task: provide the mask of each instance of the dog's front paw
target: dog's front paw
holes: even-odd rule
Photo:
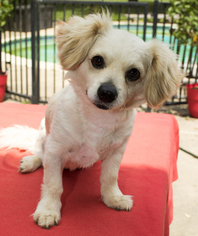
[[[33,218],[37,225],[38,225],[43,228],[49,229],[51,226],[58,225],[61,219],[61,215],[60,212],[59,207],[53,207],[51,206],[55,204],[42,204],[42,199],[40,203],[39,203],[37,208],[34,214],[33,213]]]
[[[34,214],[33,213],[33,218],[37,225],[38,224],[40,227],[48,229],[52,226],[57,225],[58,225],[58,222],[59,224],[61,218],[60,213],[61,212],[58,212],[52,209],[44,209],[44,210],[40,212],[36,210]]]
[[[133,205],[133,201],[130,195],[116,195],[108,197],[103,197],[103,202],[109,207],[115,209],[119,211],[121,210],[130,211]]]

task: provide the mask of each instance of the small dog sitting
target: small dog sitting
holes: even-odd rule
[[[74,169],[91,167],[97,161],[101,160],[101,194],[103,202],[109,207],[114,209],[130,211],[133,205],[131,196],[122,194],[117,182],[119,168],[128,139],[131,134],[136,114],[135,108],[146,102],[152,107],[158,107],[168,98],[174,94],[182,79],[183,75],[177,65],[176,56],[165,44],[155,39],[145,42],[138,37],[126,31],[113,29],[110,15],[104,13],[88,15],[84,18],[73,16],[67,23],[61,22],[58,27],[58,56],[63,69],[68,71],[65,78],[70,81],[67,86],[51,98],[44,118],[41,123],[39,131],[27,127],[15,126],[2,130],[0,134],[0,147],[15,147],[32,151],[33,155],[24,157],[21,161],[19,172],[32,172],[43,164],[44,172],[41,199],[33,216],[35,222],[44,229],[59,223],[61,219],[61,195],[63,191],[62,182],[62,173],[64,168]]]

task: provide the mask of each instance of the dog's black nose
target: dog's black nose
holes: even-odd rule
[[[107,82],[108,83],[104,83],[99,87],[98,92],[98,96],[101,101],[105,103],[110,103],[112,102],[117,98],[118,94],[115,86],[111,83]]]

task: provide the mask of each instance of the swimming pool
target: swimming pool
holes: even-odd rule
[[[55,36],[49,35],[45,36],[40,36],[40,61],[47,62],[58,63],[57,52],[57,46],[54,37]],[[20,40],[19,39],[11,41],[10,43],[3,44],[2,51],[5,51],[5,45],[6,47],[6,51],[8,54],[11,50],[11,54],[14,55],[25,58],[30,59],[32,59],[31,54],[31,38],[29,38]],[[177,41],[176,39],[174,43],[174,37],[170,37],[169,30],[171,28],[167,27],[163,28],[162,26],[158,26],[157,30],[157,34],[156,38],[162,40],[162,38],[164,42],[168,44],[175,44],[175,51],[177,47]],[[120,29],[127,30],[132,33],[137,35],[141,38],[143,38],[143,25],[119,25]],[[150,40],[152,37],[152,25],[147,25],[146,34],[146,41]],[[186,54],[184,63],[187,62],[189,53],[190,51],[190,45],[186,47]],[[184,49],[184,46],[181,46],[180,50],[179,61],[182,61]],[[114,28],[118,28],[118,25],[114,25]],[[164,33],[164,38],[163,35],[163,31]]]

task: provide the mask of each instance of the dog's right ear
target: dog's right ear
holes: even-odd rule
[[[111,28],[112,28],[112,24],[111,17],[108,11],[106,15],[104,12],[101,14],[91,14],[83,18],[76,16],[71,17],[67,23],[60,21],[58,27],[57,35],[58,49],[58,55],[61,65],[64,70],[75,70],[80,63],[85,59],[90,49],[93,45],[99,35],[103,34]]]

